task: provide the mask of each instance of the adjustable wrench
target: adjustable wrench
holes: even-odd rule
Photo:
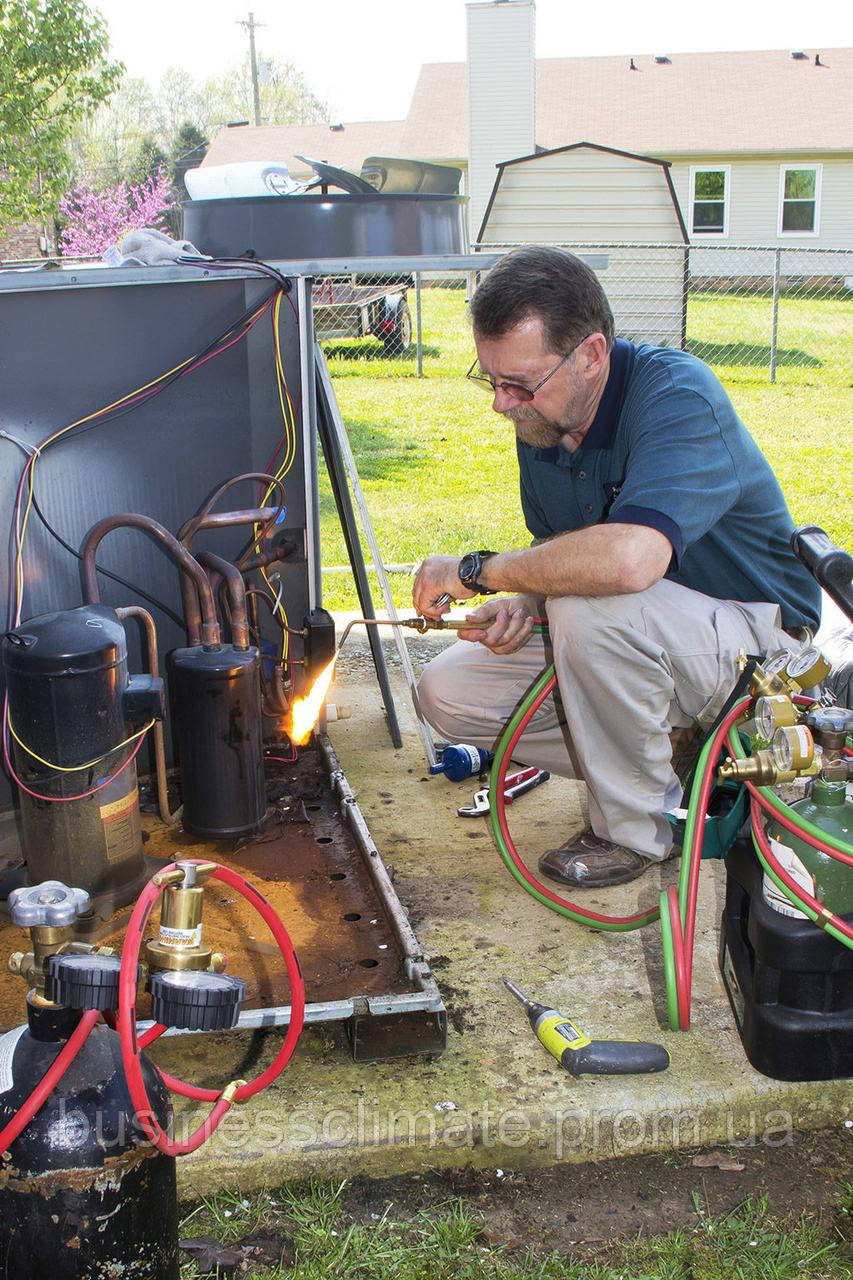
[[[505,804],[512,804],[514,799],[544,782],[550,777],[549,772],[531,766],[508,776],[505,780],[504,789]],[[490,810],[488,786],[475,791],[472,805],[459,807],[457,811],[459,816],[468,817],[486,816]]]

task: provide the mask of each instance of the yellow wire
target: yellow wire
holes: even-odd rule
[[[112,748],[102,756],[79,766],[69,767],[64,767],[44,759],[28,747],[17,734],[7,712],[7,723],[11,734],[17,744],[31,757],[48,768],[64,773],[71,773],[86,770],[95,766],[122,748],[132,743],[144,735],[154,724],[153,718],[140,730]]]
[[[280,409],[284,426],[285,446],[284,455],[275,474],[275,481],[281,481],[291,469],[297,455],[295,417],[295,412],[284,372],[281,349],[279,322],[283,293],[277,295],[273,308],[273,334],[276,380]],[[289,650],[288,616],[279,592],[274,591],[265,568],[261,567],[261,575],[271,594],[274,615],[278,617],[282,630],[282,659],[287,660]],[[266,505],[275,487],[270,483],[260,505]],[[254,528],[256,553],[260,551],[258,536],[258,524]]]

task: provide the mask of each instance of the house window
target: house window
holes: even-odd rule
[[[821,179],[821,166],[800,167],[796,166],[782,166],[780,173],[780,208],[779,233],[816,234],[819,229],[819,214]]]
[[[692,230],[694,234],[728,234],[728,201],[729,171],[728,167],[708,168],[695,168],[691,170],[692,206]]]

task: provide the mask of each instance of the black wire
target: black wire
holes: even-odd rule
[[[258,312],[269,304],[277,290],[273,290],[259,303],[255,303],[245,309],[241,316],[213,339],[171,375],[134,403],[100,414],[90,423],[73,429],[43,447],[42,452],[66,440],[76,439],[87,431],[114,421],[133,411],[141,405],[147,403],[180,378],[198,366],[198,362],[214,352],[218,346],[232,337],[239,339],[243,337],[249,323]],[[183,630],[186,623],[173,611],[140,588],[105,569],[97,566],[99,572],[134,591],[160,609]],[[50,525],[36,503],[33,488],[33,504],[39,518],[48,532],[67,550],[79,560],[79,555]],[[10,558],[14,574],[13,527],[10,531]],[[10,588],[9,618],[12,626],[12,597]],[[266,274],[279,278],[277,273],[271,268]],[[33,476],[29,479],[32,487]]]
[[[176,370],[140,399],[131,404],[119,407],[106,413],[99,414],[95,420],[72,430],[43,448],[42,453],[46,452],[47,448],[77,439],[88,431],[117,420],[141,406],[148,403],[182,377],[192,372],[197,367],[198,362],[214,352],[219,345],[233,337],[239,341],[245,334],[248,324],[256,314],[270,302],[275,293],[274,289],[266,298],[246,309],[239,318],[201,350],[189,358],[189,363]]]
[[[157,608],[178,626],[182,630],[186,630],[184,620],[168,606],[137,585],[96,563],[97,572],[128,589]],[[51,525],[42,511],[33,489],[32,498],[32,505],[39,519],[49,534],[78,561],[82,560],[81,556]]]
[[[188,265],[203,269],[214,267],[221,267],[231,269],[243,269],[267,276],[275,280],[287,295],[291,292],[292,281],[269,263],[262,260],[240,257],[230,257],[220,256],[200,258],[189,256],[181,256],[176,260],[179,265]]]

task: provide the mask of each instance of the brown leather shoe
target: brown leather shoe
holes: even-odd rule
[[[589,828],[558,848],[545,853],[539,860],[539,870],[551,879],[574,888],[601,888],[626,883],[640,876],[655,861],[625,847],[597,836]]]

